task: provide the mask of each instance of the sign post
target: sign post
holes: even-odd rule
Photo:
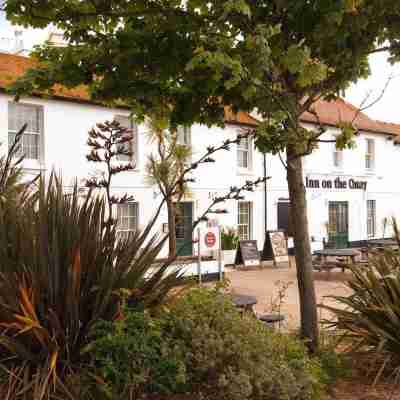
[[[218,227],[219,232],[219,236],[218,261],[218,268],[219,276],[219,280],[221,283],[223,279],[222,272],[222,257],[221,242],[222,244],[221,235],[221,231],[220,227]]]
[[[201,230],[199,228],[198,233],[199,241],[198,245],[199,259],[198,263],[200,266],[200,260],[201,254],[205,254],[209,255],[211,251],[215,253],[217,258],[218,266],[218,271],[219,279],[222,280],[222,264],[221,241],[221,234],[219,226],[212,226]]]
[[[198,255],[197,266],[198,280],[200,287],[202,283],[201,268],[201,242],[200,244],[201,238],[201,233],[200,228],[197,229],[197,233],[198,241],[197,239]]]

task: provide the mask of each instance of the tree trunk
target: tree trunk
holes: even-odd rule
[[[166,201],[167,205],[168,221],[169,249],[169,258],[172,259],[176,256],[177,249],[176,240],[176,208],[172,200],[171,199],[167,199]]]
[[[315,353],[318,349],[319,335],[316,301],[315,290],[314,286],[311,249],[308,225],[306,197],[306,192],[303,179],[302,158],[296,156],[296,151],[294,147],[288,146],[287,151],[287,177],[291,207],[291,215],[294,234],[295,256],[298,284],[300,305],[301,325],[301,336],[307,341],[307,345],[311,353]]]

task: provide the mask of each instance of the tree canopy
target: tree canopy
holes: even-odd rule
[[[85,84],[94,100],[114,104],[125,103],[139,119],[152,114],[162,107],[169,109],[170,126],[187,125],[197,122],[224,125],[224,105],[230,106],[234,110],[257,111],[264,119],[257,129],[256,144],[261,151],[275,153],[286,151],[287,177],[292,209],[303,335],[310,340],[310,350],[315,350],[318,342],[318,329],[306,208],[306,199],[302,171],[301,156],[308,154],[317,146],[325,129],[323,125],[312,131],[304,129],[299,122],[300,116],[306,111],[316,114],[312,106],[318,99],[333,99],[352,82],[369,74],[368,54],[386,49],[390,51],[393,62],[400,58],[400,3],[391,0],[95,0],[88,1],[64,0],[7,0],[4,5],[8,18],[17,23],[42,28],[51,24],[65,33],[65,46],[44,45],[37,48],[33,54],[40,59],[40,67],[31,71],[14,85],[16,96],[38,90],[50,90],[56,82],[69,87]],[[342,134],[338,136],[336,145],[341,148],[352,145],[353,125],[339,124]]]

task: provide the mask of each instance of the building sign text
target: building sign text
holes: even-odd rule
[[[323,189],[353,189],[357,190],[357,189],[366,191],[367,186],[367,181],[362,181],[351,178],[347,180],[343,180],[339,177],[332,179],[313,179],[306,177],[306,183],[305,181],[306,188],[318,189],[322,188]]]

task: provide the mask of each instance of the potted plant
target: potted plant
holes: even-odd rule
[[[223,259],[225,265],[230,264],[234,264],[235,258],[236,250],[239,240],[236,230],[233,228],[223,228],[221,231],[221,246]]]

